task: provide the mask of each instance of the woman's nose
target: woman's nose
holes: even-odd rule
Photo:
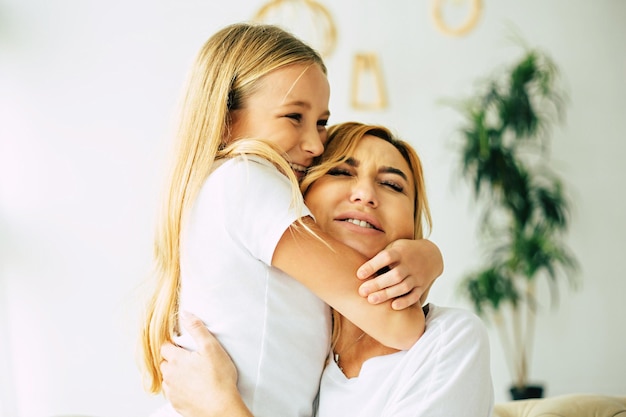
[[[351,194],[350,201],[354,203],[358,203],[369,206],[373,208],[377,207],[379,203],[377,198],[376,191],[374,185],[369,181],[361,179],[357,180],[352,189]]]

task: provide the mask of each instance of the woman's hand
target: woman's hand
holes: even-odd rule
[[[186,417],[241,416],[252,417],[252,415],[243,402],[237,388],[237,372],[235,366],[229,356],[217,340],[208,330],[199,318],[188,313],[180,312],[181,323],[195,341],[198,350],[194,352],[181,348],[172,344],[164,344],[161,349],[161,353],[164,358],[160,366],[163,377],[163,391],[175,410]]]
[[[367,298],[370,303],[377,304],[393,298],[392,307],[397,310],[406,308],[419,302],[423,304],[433,283],[443,273],[443,260],[442,255],[438,247],[430,241],[425,239],[416,240],[400,239],[389,244],[386,248],[360,267],[357,273],[359,279],[368,280],[359,287],[359,294]]]

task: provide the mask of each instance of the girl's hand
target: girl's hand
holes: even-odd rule
[[[358,279],[368,280],[359,287],[359,295],[367,298],[370,303],[377,304],[393,299],[392,308],[398,310],[403,309],[418,303],[423,304],[433,283],[443,273],[443,260],[442,255],[438,247],[430,241],[425,239],[416,240],[400,239],[389,244],[386,248],[360,267],[357,273]]]
[[[171,344],[164,344],[161,349],[163,360],[160,366],[163,377],[163,391],[175,410],[187,417],[209,417],[226,415],[233,416],[252,416],[245,406],[237,389],[237,371],[231,359],[215,337],[208,330],[199,318],[188,313],[181,312],[180,316],[182,325],[194,339],[198,350],[193,352]]]

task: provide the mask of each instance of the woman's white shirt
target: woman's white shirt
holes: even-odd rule
[[[343,417],[347,416],[372,417],[489,417],[493,408],[493,388],[490,369],[490,352],[488,336],[484,324],[473,313],[461,309],[440,307],[430,304],[427,316],[425,333],[410,350],[372,358],[365,362],[358,377],[346,378],[335,362],[331,359],[322,376],[318,417]]]

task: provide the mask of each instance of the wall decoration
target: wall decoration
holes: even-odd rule
[[[351,103],[352,107],[359,110],[380,110],[387,107],[387,97],[381,67],[376,53],[358,53],[354,55],[352,81]]]
[[[329,11],[321,4],[314,0],[271,0],[260,8],[252,19],[255,21],[268,24],[274,24],[290,31],[316,49],[325,58],[329,57],[333,52],[336,46],[337,40],[337,32],[335,23]]]
[[[476,25],[479,19],[482,9],[481,0],[433,0],[432,11],[432,16],[436,26],[442,33],[452,36],[463,36],[472,30]],[[456,26],[450,26],[446,17],[445,7],[444,3],[451,3],[455,6],[459,6],[465,3],[469,3],[466,19]]]

